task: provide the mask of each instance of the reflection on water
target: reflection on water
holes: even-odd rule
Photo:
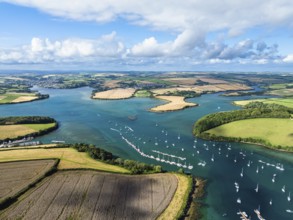
[[[54,140],[63,140],[67,142],[81,142],[92,143],[124,158],[129,158],[148,163],[157,164],[168,170],[177,170],[181,168],[195,175],[209,179],[207,190],[205,213],[206,219],[240,219],[239,210],[244,211],[253,219],[257,219],[257,215],[254,210],[258,209],[265,219],[292,219],[293,204],[291,200],[291,191],[293,194],[293,174],[292,169],[293,155],[269,150],[253,145],[234,143],[214,142],[197,139],[192,136],[192,128],[194,121],[206,114],[213,112],[231,110],[239,107],[231,105],[231,101],[240,97],[222,97],[215,94],[206,95],[188,100],[200,103],[199,107],[187,109],[179,112],[161,113],[154,113],[146,111],[151,107],[157,105],[162,101],[153,99],[143,98],[115,101],[101,101],[88,99],[92,90],[88,88],[69,90],[45,90],[41,92],[50,94],[50,99],[35,102],[16,105],[0,105],[1,116],[14,115],[44,115],[52,117],[60,122],[60,129],[38,139],[48,143]],[[129,116],[136,115],[136,120],[130,120]]]

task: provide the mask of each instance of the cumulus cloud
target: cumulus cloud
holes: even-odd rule
[[[32,39],[30,44],[22,46],[22,47],[9,50],[0,50],[0,63],[30,63],[59,62],[85,61],[93,59],[104,58],[117,58],[122,56],[125,51],[124,44],[116,39],[116,33],[114,32],[110,34],[102,36],[97,39],[67,39],[60,41],[51,41],[48,39],[42,39],[35,37]]]
[[[283,62],[288,63],[293,63],[293,54],[290,54],[286,56],[283,60]]]

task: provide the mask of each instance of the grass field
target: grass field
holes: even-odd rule
[[[140,90],[136,91],[136,92],[134,96],[137,97],[149,97],[153,94],[149,91],[147,90]]]
[[[259,101],[257,102],[262,102],[268,104],[277,104],[285,106],[291,108],[293,108],[293,98],[272,98],[270,99],[259,99],[249,100],[235,101],[234,104],[241,106],[243,106],[252,102]]]
[[[61,159],[57,169],[73,169],[86,168],[119,173],[130,173],[129,171],[123,168],[116,166],[107,164],[90,158],[87,153],[83,152],[78,152],[77,150],[70,148],[52,148],[48,149],[28,149],[10,150],[0,151],[0,162],[14,161],[21,160],[47,159],[56,158]]]
[[[28,124],[10,125],[0,125],[0,140],[1,140],[8,138],[12,138],[10,139],[16,138],[22,136],[28,135],[42,130],[45,130],[54,126],[56,124],[54,123],[50,123],[48,124]]]
[[[282,146],[286,146],[293,147],[293,120],[288,119],[266,118],[259,118],[257,119],[250,119],[231,122],[209,130],[205,132],[219,136],[229,137],[254,138],[265,140],[275,146],[279,145]]]
[[[191,183],[192,180],[188,176],[179,174],[175,174],[178,180],[178,185],[175,193],[169,205],[159,217],[158,220],[165,220],[174,219],[178,219],[180,212],[185,208],[188,197],[189,191],[189,187]]]
[[[284,83],[286,84],[274,84],[269,86],[268,88],[273,89],[285,89],[285,88],[293,86],[293,83],[286,83],[288,84]]]
[[[280,89],[269,91],[268,94],[273,95],[279,96],[288,97],[293,95],[293,88],[286,88],[284,89]]]
[[[34,100],[39,98],[34,94],[28,93],[8,93],[4,94],[1,94],[0,103],[0,104],[17,103],[25,102]]]
[[[0,219],[41,219],[45,220],[58,219],[62,219],[66,220],[73,219],[154,219],[169,205],[177,186],[177,180],[175,175],[169,174],[137,175],[132,176],[115,174],[102,173],[91,171],[69,171],[65,172],[58,172],[47,178],[18,199],[20,200],[0,214]]]

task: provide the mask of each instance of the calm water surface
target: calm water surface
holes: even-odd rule
[[[199,107],[186,109],[182,111],[166,113],[153,113],[146,110],[163,102],[159,100],[144,98],[137,98],[125,100],[108,101],[90,100],[91,88],[81,88],[72,90],[38,89],[43,93],[50,94],[50,99],[15,105],[0,105],[0,116],[33,115],[41,115],[53,117],[60,123],[60,129],[37,139],[48,143],[54,140],[63,140],[67,142],[82,142],[91,143],[110,151],[121,157],[133,159],[149,163],[162,165],[165,170],[179,170],[178,164],[194,167],[189,170],[192,174],[208,179],[206,205],[203,211],[206,219],[240,219],[236,213],[240,210],[244,211],[254,219],[258,219],[253,210],[259,208],[263,217],[267,219],[293,219],[293,214],[285,210],[293,210],[293,154],[289,154],[273,151],[252,145],[235,143],[212,142],[196,139],[192,135],[192,126],[197,119],[209,113],[237,109],[238,107],[231,105],[231,101],[248,98],[249,97],[222,97],[215,93],[188,100],[200,104]],[[136,116],[137,120],[129,120],[128,116]],[[292,192],[292,200],[288,201],[289,192]],[[166,160],[177,164],[171,165]],[[281,190],[285,185],[285,193]]]

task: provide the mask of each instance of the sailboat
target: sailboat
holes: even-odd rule
[[[249,168],[250,166],[251,162],[250,159],[247,165]]]
[[[255,190],[257,193],[259,189],[259,185],[257,183],[257,188],[256,186]]]
[[[287,198],[288,202],[292,201],[291,200],[290,191],[289,194]]]
[[[243,167],[242,170],[240,174],[241,177],[243,177]]]
[[[189,164],[188,169],[191,169],[189,170],[193,169],[193,166]]]
[[[257,165],[256,173],[260,172],[259,171],[259,169]]]
[[[214,155],[212,155],[211,161],[214,162]]]
[[[282,188],[282,192],[285,192],[285,184]]]

